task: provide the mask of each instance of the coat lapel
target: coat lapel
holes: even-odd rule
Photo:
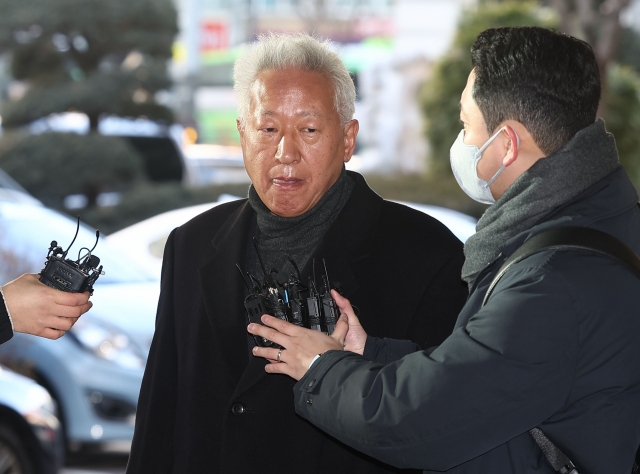
[[[243,302],[245,294],[245,287],[241,276],[236,268],[237,263],[244,269],[247,239],[254,213],[248,202],[244,202],[225,222],[212,241],[215,253],[212,258],[200,268],[200,283],[206,310],[212,329],[215,343],[220,345],[223,356],[221,363],[227,369],[231,383],[235,385],[240,378],[249,360],[246,325],[247,326]]]
[[[326,260],[327,270],[331,282],[339,282],[341,286],[341,293],[348,298],[360,287],[353,265],[370,257],[381,210],[382,199],[370,189],[361,175],[352,172],[348,172],[351,179],[355,182],[355,186],[349,199],[336,220],[329,229],[311,258],[302,273],[305,278],[309,275],[313,276],[313,258],[316,258],[316,274],[319,279],[324,273],[322,258]]]

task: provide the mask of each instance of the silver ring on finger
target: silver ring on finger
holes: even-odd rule
[[[281,360],[281,356],[282,352],[284,349],[285,348],[280,348],[277,354],[277,355],[276,359],[278,363],[282,362]]]

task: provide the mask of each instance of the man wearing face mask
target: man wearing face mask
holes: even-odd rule
[[[304,285],[314,273],[314,260],[319,284],[324,273],[323,258],[332,282],[340,282],[341,291],[362,310],[362,325],[373,335],[411,339],[425,348],[442,342],[451,332],[468,293],[459,273],[463,262],[462,245],[443,224],[424,214],[383,199],[370,189],[361,175],[344,170],[355,148],[358,122],[353,119],[356,93],[352,78],[331,44],[306,35],[266,35],[244,49],[234,68],[235,91],[238,98],[238,125],[246,170],[252,182],[248,198],[220,205],[172,231],[165,248],[156,329],[140,393],[128,474],[243,474],[332,474],[387,473],[400,471],[339,443],[295,414],[292,393],[294,381],[287,377],[268,377],[264,371],[265,361],[250,354],[255,342],[246,332],[247,322],[243,303],[248,292],[236,264],[262,281],[263,269],[296,272],[288,257],[298,265]],[[252,244],[254,237],[262,259]]]
[[[549,229],[580,227],[598,230],[616,238],[636,253],[640,253],[640,212],[637,193],[618,160],[614,139],[596,117],[600,95],[600,76],[591,46],[575,38],[538,27],[494,28],[480,34],[472,48],[473,69],[460,99],[460,118],[464,128],[451,148],[451,164],[458,183],[472,199],[491,204],[477,225],[477,233],[466,242],[462,276],[470,285],[470,297],[459,315],[454,333],[435,350],[423,351],[410,342],[367,336],[346,299],[334,295],[343,313],[333,338],[292,326],[265,316],[262,321],[271,328],[251,324],[247,330],[284,346],[278,360],[265,368],[269,373],[283,373],[299,380],[294,389],[297,413],[346,444],[392,465],[459,474],[540,474],[563,473],[630,474],[638,445],[640,420],[640,278],[618,261],[589,251],[549,247],[512,265],[486,296],[503,263],[523,245]],[[254,355],[275,359],[276,349],[255,348]]]

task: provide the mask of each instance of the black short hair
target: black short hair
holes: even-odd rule
[[[576,38],[549,29],[538,27],[503,27],[485,30],[477,38],[471,49],[475,78],[472,94],[484,117],[489,133],[493,132],[504,120],[515,120],[521,123],[528,129],[539,148],[548,156],[567,142],[580,130],[594,123],[600,98],[600,76],[594,53],[589,44]]]

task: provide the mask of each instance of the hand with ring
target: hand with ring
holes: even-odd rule
[[[269,373],[285,373],[298,381],[305,374],[316,355],[321,354],[329,350],[347,350],[362,355],[366,341],[367,335],[355,314],[349,301],[332,289],[332,295],[338,307],[342,313],[331,336],[321,332],[299,327],[277,318],[267,315],[262,315],[262,322],[266,325],[252,324],[248,325],[248,331],[252,334],[261,336],[281,346],[281,349],[256,347],[252,350],[255,356],[268,359],[270,363],[264,368]]]
[[[265,370],[270,373],[285,373],[298,381],[305,374],[315,356],[330,350],[343,350],[344,340],[348,327],[347,319],[344,315],[339,319],[332,337],[322,332],[299,327],[277,318],[264,314],[261,319],[265,326],[253,323],[248,326],[248,331],[252,334],[263,337],[283,347],[279,348],[254,347],[253,352],[255,356],[268,359],[270,363],[266,365]]]

